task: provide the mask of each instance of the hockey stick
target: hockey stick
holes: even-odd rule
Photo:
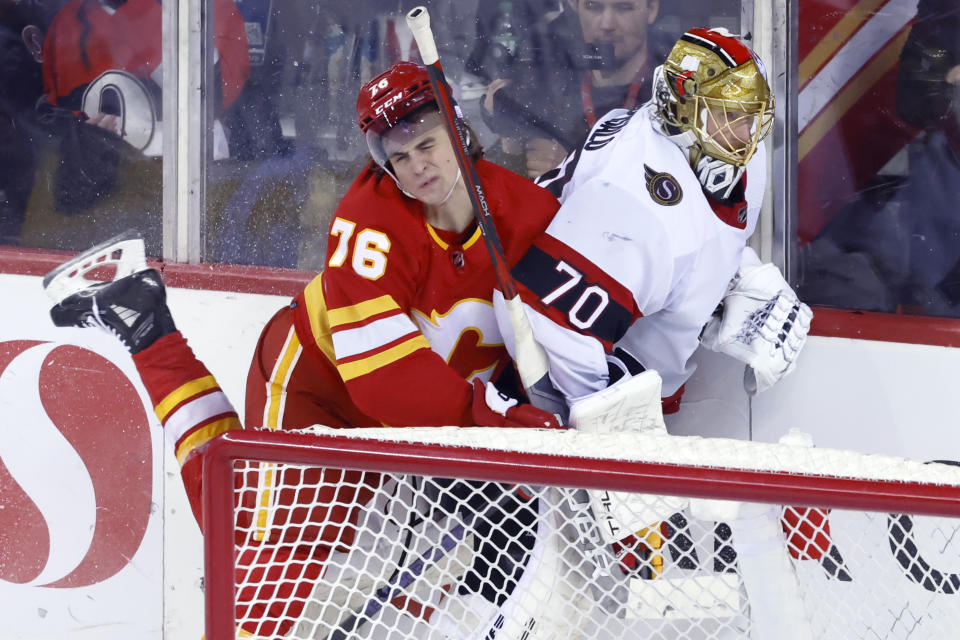
[[[441,537],[439,546],[426,552],[414,561],[404,570],[391,577],[385,584],[375,591],[372,598],[358,611],[344,620],[327,636],[325,640],[345,640],[353,634],[376,615],[389,602],[399,595],[429,568],[436,564],[463,542],[469,529],[475,521],[490,519],[499,511],[504,511],[510,500],[516,500],[514,493],[506,493],[496,502],[490,505],[479,515],[475,511]]]
[[[413,34],[428,74],[440,113],[454,149],[458,164],[467,189],[477,223],[481,230],[493,264],[497,280],[503,294],[515,338],[515,359],[521,380],[531,402],[535,406],[562,416],[566,414],[565,404],[553,388],[548,376],[548,361],[545,351],[535,340],[530,322],[525,313],[499,238],[475,164],[469,155],[466,132],[462,118],[454,111],[450,90],[440,62],[426,7],[418,5],[406,15],[407,23]]]

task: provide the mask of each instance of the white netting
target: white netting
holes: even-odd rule
[[[539,640],[570,638],[648,639],[795,638],[951,638],[960,620],[960,519],[709,500],[456,479],[451,468],[435,476],[390,474],[237,460],[235,464],[237,627],[255,637],[319,639],[372,638]],[[338,436],[477,447],[476,456],[495,459],[498,450],[581,456],[586,459],[643,460],[700,467],[775,470],[811,475],[921,482],[960,497],[960,468],[845,452],[715,439],[613,436],[522,430],[468,429],[336,430]]]

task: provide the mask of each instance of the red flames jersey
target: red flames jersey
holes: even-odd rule
[[[294,325],[305,357],[314,358],[329,374],[328,384],[317,381],[317,393],[327,393],[336,406],[350,405],[367,419],[355,426],[471,425],[472,390],[468,381],[475,377],[487,381],[510,361],[493,313],[491,300],[496,278],[480,229],[475,227],[456,238],[432,227],[425,221],[422,203],[403,195],[391,179],[367,169],[358,177],[340,203],[330,227],[326,267],[295,300]],[[477,166],[508,261],[517,261],[535,237],[545,229],[559,205],[550,193],[511,172],[481,160]]]

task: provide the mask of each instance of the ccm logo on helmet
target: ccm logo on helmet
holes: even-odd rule
[[[376,107],[375,112],[377,115],[381,115],[383,111],[391,106],[398,101],[403,97],[403,92],[401,91],[396,94],[388,98],[380,105]]]

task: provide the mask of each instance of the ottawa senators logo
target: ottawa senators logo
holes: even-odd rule
[[[681,187],[675,178],[671,174],[656,171],[644,164],[646,187],[653,200],[659,204],[666,206],[671,206],[680,202],[683,195]]]

